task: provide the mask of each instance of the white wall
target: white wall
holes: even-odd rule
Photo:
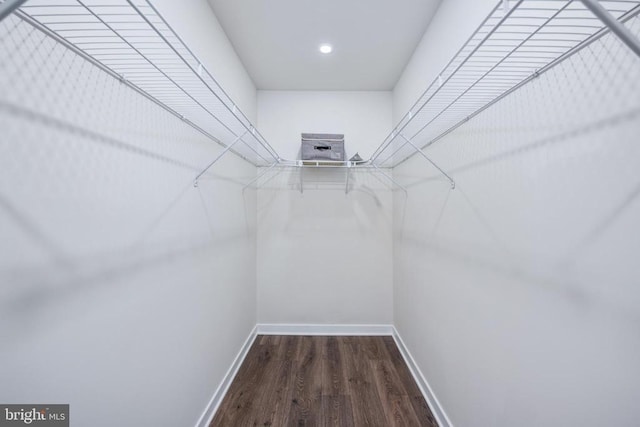
[[[193,188],[193,177],[222,149],[178,119],[73,54],[20,23],[9,36],[0,36],[0,50],[7,54],[0,67],[0,276],[0,401],[7,403],[70,403],[72,425],[93,426],[194,425],[256,322],[255,191],[242,192],[242,185],[255,176],[255,168],[229,153]],[[0,24],[1,32],[15,25],[12,16]],[[18,48],[13,44],[27,38]]]
[[[392,318],[392,249],[391,230],[392,196],[386,184],[366,174],[353,173],[350,178],[350,193],[345,195],[345,171],[304,171],[304,194],[299,193],[299,170],[277,170],[267,176],[268,181],[258,192],[258,323],[357,324],[389,324]],[[258,127],[283,158],[298,158],[301,132],[332,132],[345,134],[347,155],[353,155],[357,150],[366,159],[391,129],[391,94],[387,92],[282,92],[258,91]]]
[[[391,92],[380,91],[262,91],[258,92],[258,128],[283,159],[299,159],[301,132],[330,133],[345,133],[345,149],[348,158],[358,152],[363,159],[368,159],[390,131],[391,117]]]
[[[605,44],[598,43],[517,91],[428,149],[428,154],[457,181],[455,191],[422,159],[416,156],[394,170],[394,177],[409,186],[408,197],[398,191],[394,197],[394,323],[455,426],[637,425],[640,390],[640,334],[640,274],[636,264],[640,246],[640,176],[637,166],[640,162],[640,64],[626,48],[608,38]],[[437,50],[444,40],[452,40],[461,29],[451,24],[464,14],[436,16],[433,29],[440,28],[437,39],[428,33],[418,54]],[[406,106],[407,88],[416,80],[407,75],[397,89],[396,102]],[[424,68],[424,76],[436,73],[426,57],[415,57],[412,64]],[[444,2],[441,11],[450,10],[464,2]]]
[[[152,0],[153,4],[198,58],[226,92],[252,123],[256,124],[256,87],[243,65],[207,0]]]

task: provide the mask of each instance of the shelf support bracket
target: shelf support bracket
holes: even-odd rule
[[[633,51],[636,55],[640,57],[640,42],[637,37],[634,36],[629,29],[616,19],[600,4],[598,0],[580,0],[586,8],[587,8],[609,28],[615,35]]]
[[[0,4],[0,21],[1,21],[15,10],[21,6],[27,0],[7,0]]]
[[[346,171],[345,190],[345,195],[347,195],[349,191],[349,182],[350,174],[351,162],[348,162],[347,165]]]
[[[200,177],[229,151],[230,151],[233,146],[237,143],[242,140],[242,138],[249,132],[245,130],[245,132],[235,138],[233,142],[225,147],[222,152],[220,152],[216,158],[210,163],[195,177],[194,182],[194,187],[198,187],[198,181]]]
[[[242,190],[243,192],[254,183],[256,182],[265,175],[271,170],[279,163],[277,162],[273,162],[269,167],[264,170],[248,183],[244,186]]]
[[[383,171],[382,170],[382,169],[375,165],[372,165],[374,169],[390,181],[399,188],[407,195],[408,193],[407,189],[403,186],[398,183],[395,179]]]
[[[406,138],[402,133],[397,134],[410,145],[423,157],[443,175],[449,180],[452,189],[455,189],[456,184],[454,180],[436,164],[424,153],[422,149],[415,145],[410,139]]]

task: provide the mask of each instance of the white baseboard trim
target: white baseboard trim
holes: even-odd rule
[[[434,393],[415,361],[413,357],[404,343],[399,333],[394,326],[392,335],[409,369],[412,374],[440,427],[453,427],[453,425]]]
[[[388,336],[393,335],[393,325],[375,324],[356,325],[348,324],[257,324],[257,333],[260,335],[305,335],[328,336]]]
[[[208,427],[213,419],[213,418],[227,391],[238,371],[257,336],[257,327],[254,327],[245,341],[239,352],[217,388],[204,411],[196,423],[196,427]]]

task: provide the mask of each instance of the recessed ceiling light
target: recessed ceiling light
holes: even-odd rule
[[[324,54],[328,54],[332,52],[333,49],[331,45],[329,44],[321,44],[319,48],[320,52]]]

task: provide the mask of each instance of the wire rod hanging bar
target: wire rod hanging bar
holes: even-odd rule
[[[370,161],[378,166],[395,167],[417,152],[399,135],[405,136],[416,146],[423,149],[450,132],[515,89],[568,57],[567,53],[589,44],[592,38],[614,31],[579,1],[573,0],[550,1],[534,0],[521,0],[505,8],[499,2],[490,14],[431,83],[374,153]],[[602,0],[598,4],[616,24],[630,34],[622,22],[640,13],[640,1],[632,0],[619,1]],[[638,44],[633,35],[633,43]]]
[[[83,7],[100,22],[111,31],[119,38],[154,69],[177,88],[186,96],[194,102],[211,116],[215,120],[219,122],[226,129],[235,136],[237,136],[230,128],[211,112],[198,100],[190,93],[176,82],[172,77],[167,74],[166,68],[162,68],[156,63],[147,58],[143,53],[130,42],[130,40],[114,30],[114,28],[109,24],[93,10],[86,6],[82,0],[77,0],[79,4]]]
[[[490,102],[484,105],[459,121],[436,137],[427,142],[423,147],[423,149],[431,145],[440,140],[471,119],[531,81],[565,60],[569,58],[598,40],[610,32],[610,28],[606,27],[600,30],[586,41],[575,47],[549,63],[542,68],[536,71],[515,86],[498,96]],[[640,14],[640,5],[628,12],[620,18],[620,22],[624,23]],[[403,159],[399,164],[403,163],[407,159]]]
[[[368,162],[332,164],[296,163],[297,167],[347,167],[347,192],[350,168],[354,166],[396,166],[417,152],[432,163],[423,150],[477,114],[602,35],[612,32],[636,54],[640,56],[640,42],[623,24],[625,20],[640,13],[640,1],[626,0],[560,0],[555,2],[539,0],[500,1],[431,83],[374,153]],[[0,0],[0,20],[11,12],[157,104],[223,147],[257,166],[286,165],[294,161],[283,160],[254,127],[195,55],[148,0],[124,0],[119,4],[98,4],[88,0],[42,1]],[[453,183],[452,179],[436,166]]]
[[[246,131],[250,132],[250,136],[246,134],[242,145],[235,144],[232,152],[257,166],[268,165],[279,160],[279,156],[241,111],[207,70],[148,0],[125,0],[111,4],[102,4],[87,0],[44,1],[34,0],[24,4],[18,12],[56,36],[57,41],[63,40],[66,46],[73,46],[76,53],[82,52],[83,57],[118,78],[166,109],[174,113],[184,121],[225,147],[235,138]]]
[[[197,60],[196,55],[190,50],[188,46],[170,26],[164,18],[153,5],[147,0],[147,4],[166,27],[171,31],[173,35],[183,46],[189,54]],[[254,126],[252,128],[253,134],[258,136],[259,141],[265,146],[275,160],[279,161],[279,156],[275,150]],[[233,102],[230,97],[218,83],[208,70],[204,67],[201,67],[202,72],[206,74],[209,78],[215,82],[219,90],[229,101]],[[244,120],[244,121],[250,125],[250,122],[246,115],[233,104],[231,112],[235,115],[239,114]],[[158,29],[150,23],[154,28],[155,31],[159,34]],[[228,108],[228,106],[223,100],[223,104]],[[198,60],[198,62],[201,66],[202,62]],[[246,129],[247,126],[243,123]]]
[[[636,55],[640,57],[640,41],[623,25],[617,20],[596,0],[581,0],[581,2],[609,28],[615,35],[633,51]]]
[[[395,133],[400,133],[406,127],[413,117],[427,105],[430,99],[432,99],[447,82],[455,75],[456,71],[460,69],[473,54],[497,29],[501,23],[505,21],[515,8],[513,8],[508,12],[504,14],[504,15],[495,27],[486,34],[481,42],[469,53],[449,76],[443,82],[441,79],[442,72],[438,75],[438,79],[431,84],[425,93],[437,84],[437,87],[434,92],[416,111],[414,111],[420,102],[420,98],[403,118],[398,126],[394,130]],[[385,146],[375,152],[371,159],[372,163],[376,160],[380,154],[393,140],[392,137]],[[467,43],[459,50],[458,54],[459,54],[467,47]],[[457,56],[451,59],[447,67],[451,65]],[[494,12],[500,7],[500,3],[494,7]],[[476,34],[473,34],[467,42],[468,44]],[[486,23],[489,18],[488,16],[481,25],[482,26]],[[408,121],[404,125],[401,124],[407,117]],[[522,3],[523,0],[519,0],[518,4]]]
[[[37,30],[59,43],[63,46],[109,75],[118,80],[123,84],[127,86],[184,122],[215,143],[225,146],[219,139],[166,104],[158,100],[158,99],[117,73],[107,66],[71,43],[30,16],[24,13],[20,10],[15,10],[15,16],[32,26]],[[234,153],[248,162],[251,161],[242,154]]]
[[[433,117],[418,130],[415,134],[411,136],[411,140],[419,134],[428,126],[432,123],[459,101],[463,97],[478,85],[497,68],[502,64],[520,47],[537,34],[542,27],[538,27],[523,40],[517,44],[514,48],[498,61],[494,63],[492,61],[492,66],[471,84],[452,100]],[[571,3],[567,3],[564,7],[561,8],[550,17],[548,19],[543,25],[544,25],[551,21],[567,7]],[[402,134],[398,134],[404,139],[407,140]],[[414,144],[408,140],[407,141],[412,145]]]

